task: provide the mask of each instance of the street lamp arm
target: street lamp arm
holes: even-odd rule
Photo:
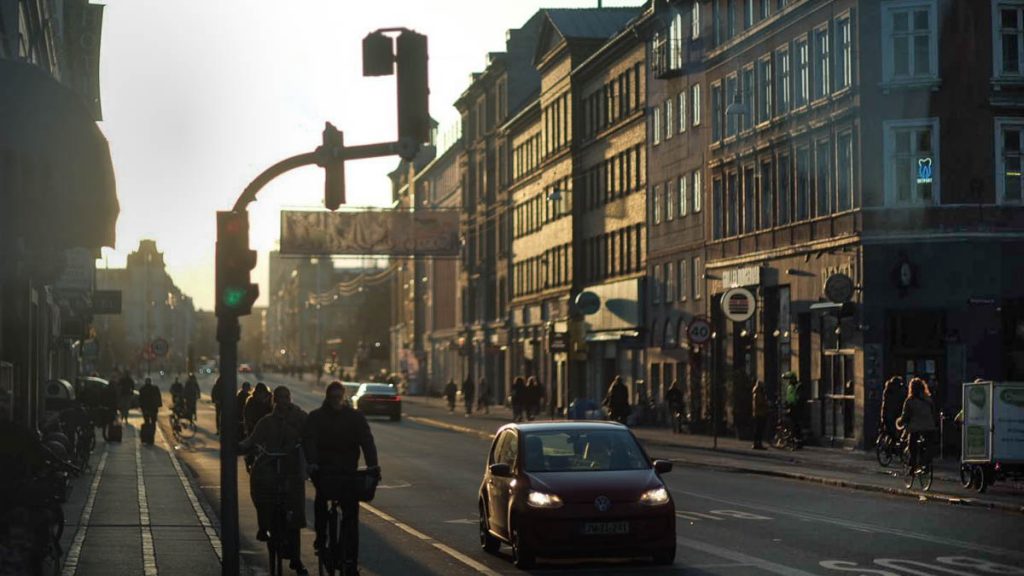
[[[269,167],[248,185],[236,201],[232,211],[237,212],[245,211],[248,205],[256,200],[256,196],[260,190],[275,178],[288,171],[301,167],[321,163],[321,154],[319,150],[314,152],[300,154],[283,160]]]

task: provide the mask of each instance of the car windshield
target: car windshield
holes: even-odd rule
[[[366,384],[360,392],[364,395],[368,394],[381,395],[395,395],[395,390],[393,386],[389,385],[375,384],[377,385]]]
[[[575,431],[556,430],[526,433],[524,461],[526,472],[567,472],[633,470],[646,469],[650,467],[640,447],[632,435],[624,430],[587,430]]]

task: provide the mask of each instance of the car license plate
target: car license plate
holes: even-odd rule
[[[602,522],[584,523],[583,528],[584,535],[620,535],[629,533],[629,522]]]

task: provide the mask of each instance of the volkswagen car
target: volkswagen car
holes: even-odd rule
[[[672,462],[662,460],[651,460],[630,430],[623,425],[606,422],[544,422],[506,425],[499,429],[492,444],[479,493],[479,528],[481,545],[485,551],[495,553],[503,543],[511,546],[514,565],[524,569],[533,565],[538,557],[627,557],[650,556],[657,564],[673,564],[675,557],[675,505],[661,475],[671,470]]]
[[[363,383],[352,398],[352,407],[366,415],[376,415],[387,416],[393,421],[399,421],[401,417],[401,398],[392,384]]]

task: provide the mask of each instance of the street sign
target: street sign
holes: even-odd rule
[[[721,304],[722,309],[726,317],[735,322],[744,322],[752,317],[756,309],[756,301],[753,293],[745,288],[734,288],[725,292],[722,297]]]
[[[156,338],[151,344],[151,350],[153,355],[157,357],[165,357],[169,351],[169,343],[165,339],[161,338]]]
[[[92,312],[94,315],[107,314],[121,314],[122,308],[122,292],[119,290],[94,290],[92,298]]]
[[[687,334],[689,341],[693,344],[698,345],[706,343],[710,339],[711,331],[711,325],[705,318],[694,318],[691,322],[687,330]]]
[[[583,291],[578,294],[575,299],[575,304],[579,312],[584,315],[591,315],[596,313],[600,310],[601,300],[597,294],[591,291]]]
[[[849,302],[853,296],[855,287],[852,279],[845,274],[837,273],[829,276],[824,285],[824,294],[829,301],[836,303],[842,303]]]

